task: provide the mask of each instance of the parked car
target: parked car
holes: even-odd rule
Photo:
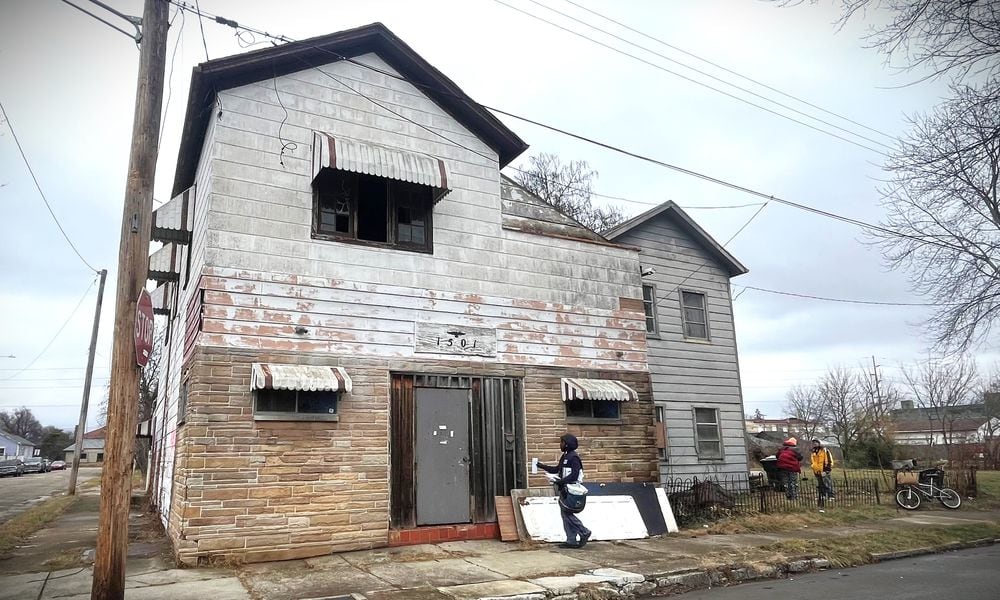
[[[14,457],[4,460],[0,460],[0,476],[19,476],[23,474],[24,470],[24,465],[22,459],[19,457]]]
[[[31,457],[24,460],[24,473],[40,473],[44,472],[45,466],[42,458],[38,457]]]
[[[57,460],[52,462],[50,466],[50,470],[64,470],[67,466],[65,462],[60,460]]]

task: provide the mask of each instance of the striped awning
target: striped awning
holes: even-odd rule
[[[175,242],[186,244],[190,243],[194,224],[195,187],[193,186],[156,209],[152,213],[151,240],[163,242]]]
[[[443,160],[423,154],[332,136],[314,131],[313,140],[313,179],[317,177],[323,168],[330,168],[430,186],[434,189],[435,203],[450,191],[449,185],[451,177],[447,164]]]
[[[350,393],[352,389],[352,382],[344,369],[340,367],[262,363],[254,363],[252,369],[251,390],[264,389],[278,389],[308,391],[340,391]]]
[[[180,272],[181,258],[181,251],[176,243],[167,243],[152,254],[149,258],[149,267],[148,278],[161,283],[168,281],[178,281]]]
[[[636,391],[622,382],[614,380],[568,378],[562,378],[562,393],[563,401],[580,400],[598,400],[628,402],[638,400],[638,395]]]

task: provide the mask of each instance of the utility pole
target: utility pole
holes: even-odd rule
[[[107,269],[102,269],[99,274],[100,279],[91,340],[85,377],[82,402],[78,426],[76,431],[75,448],[71,470],[68,492],[71,496],[76,494],[77,481],[85,430],[87,421],[89,399],[92,379],[104,292],[107,273]]]
[[[100,516],[91,596],[92,600],[123,600],[125,590],[125,568],[128,540],[128,519],[138,404],[139,376],[134,339],[136,303],[147,281],[154,176],[158,150],[166,51],[169,6],[167,0],[144,0],[144,6],[133,133],[123,211],[119,256],[105,455],[101,484]]]

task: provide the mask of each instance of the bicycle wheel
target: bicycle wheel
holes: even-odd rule
[[[915,510],[920,506],[921,500],[918,493],[911,488],[907,487],[896,493],[896,501],[899,506],[907,510]]]
[[[940,495],[938,498],[942,505],[949,509],[957,509],[961,506],[962,500],[960,495],[955,491],[949,488],[940,488]]]

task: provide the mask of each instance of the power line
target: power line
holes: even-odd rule
[[[137,22],[133,20],[128,16],[113,9],[102,3],[91,0],[95,4],[96,4],[131,23],[136,30],[134,34],[126,31],[99,16],[92,13],[81,7],[66,0],[61,0],[66,4],[87,15],[115,30],[124,34],[134,41],[138,45],[141,39],[141,31]]]
[[[0,102],[0,112],[10,131],[24,163],[41,198],[53,220],[66,241],[81,261],[92,271],[98,272],[82,255],[69,237],[65,230],[56,216],[43,191],[28,160],[24,150],[15,131],[12,123],[4,108],[2,102]]]
[[[540,127],[607,150],[740,192],[821,216],[851,224],[869,230],[950,250],[961,250],[956,246],[940,240],[938,235],[927,238],[908,234],[792,201],[654,158],[532,119],[471,100],[433,86],[411,81],[402,76],[344,56],[334,51],[311,44],[306,44],[311,48],[355,65],[408,83],[418,88],[430,90],[514,119]],[[210,18],[218,23],[238,30],[242,29],[273,40],[287,43],[297,41],[284,35],[277,35],[243,25],[228,18],[201,13],[201,18]],[[445,136],[418,123],[413,123],[464,149],[469,150],[479,155],[484,155],[451,140]],[[169,0],[174,4],[192,12],[196,10],[182,0]],[[311,68],[317,68],[303,60],[302,62]],[[413,121],[399,115],[403,120]]]
[[[709,265],[711,261],[707,261],[702,263],[699,267],[690,273],[668,293],[664,295],[657,301],[656,306],[658,306],[663,302],[673,297],[673,294],[686,282],[704,268]],[[760,207],[722,246],[725,248],[730,243],[746,229],[766,207],[768,203],[764,202]]]
[[[206,61],[210,60],[209,53],[207,47],[207,43],[203,26],[202,13],[200,7],[200,0],[195,0],[196,13],[199,17],[198,21],[202,40],[206,58]]]
[[[11,375],[0,380],[1,381],[11,380],[21,373],[25,371],[42,357],[56,340],[75,315],[97,280],[97,277],[91,281],[78,302],[65,321],[59,328],[54,335],[43,348],[41,352],[32,359],[27,365]]]
[[[819,296],[807,294],[770,289],[752,286],[742,286],[744,290],[751,290],[773,294],[816,300],[832,302],[852,304],[884,306],[928,307],[941,306],[956,306],[962,303],[924,303],[881,301],[837,298]]]
[[[672,70],[653,62],[610,45],[541,17],[500,0],[492,0],[503,6],[595,44],[695,84],[777,116],[833,137],[883,156],[887,156],[884,152],[792,117],[778,111],[771,109]],[[870,139],[851,131],[851,135],[865,139]],[[821,122],[827,123],[815,117],[809,117]],[[784,106],[772,100],[768,101]],[[879,142],[874,142],[883,145],[889,147]]]
[[[784,91],[769,85],[693,53],[628,25],[584,6],[572,0],[563,0],[566,2],[596,16],[678,52],[733,75],[825,113],[851,123],[869,131],[876,133],[891,139],[895,139],[895,137],[878,129],[866,125],[851,118],[827,109]]]

